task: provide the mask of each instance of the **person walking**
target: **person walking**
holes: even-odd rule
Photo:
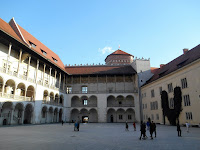
[[[64,121],[62,120],[61,122],[63,127]]]
[[[152,122],[148,121],[147,120],[146,126],[147,124],[147,130],[151,129],[150,128],[150,123]]]
[[[189,124],[190,123],[186,122],[186,131],[189,132]]]
[[[134,121],[133,124],[134,131],[136,131],[136,125]]]
[[[127,120],[125,126],[125,131],[130,131],[128,129],[128,125]]]
[[[156,125],[152,120],[153,126],[154,131],[153,131],[155,135],[155,139],[156,137]]]
[[[150,130],[150,135],[151,139],[153,139],[153,135],[152,137],[154,131],[154,127],[153,122],[154,121],[150,122],[150,128],[149,132]]]
[[[142,135],[144,140],[147,136],[146,135],[146,124],[141,121],[140,128],[141,134],[139,139],[141,140]]]
[[[179,122],[178,120],[177,127],[178,137],[181,137],[181,129],[179,123]]]

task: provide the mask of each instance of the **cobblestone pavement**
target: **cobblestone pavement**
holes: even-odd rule
[[[81,124],[80,131],[73,131],[73,124],[66,123],[63,127],[61,124],[36,125],[24,126],[0,127],[0,150],[170,150],[200,150],[200,128],[191,128],[189,133],[186,132],[186,128],[182,126],[182,138],[177,136],[176,126],[171,126],[157,125],[157,137],[152,140],[149,138],[145,140],[139,140],[140,133],[139,130],[139,126],[137,123],[137,131],[133,131],[133,127],[132,124],[129,124],[129,131],[125,131],[125,124],[115,123],[95,123]],[[147,130],[147,136],[149,136],[149,132]]]

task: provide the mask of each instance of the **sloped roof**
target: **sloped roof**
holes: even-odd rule
[[[0,18],[0,30],[1,30],[5,32],[9,35],[17,40],[22,43],[23,43],[23,42],[15,32],[9,24]]]
[[[131,74],[135,74],[136,72],[130,65],[118,66],[110,66],[104,65],[102,66],[69,66],[65,67],[65,69],[69,74],[74,75],[103,75],[103,74],[105,75],[110,74],[114,75]]]
[[[105,62],[107,58],[112,55],[123,55],[134,56],[130,54],[118,49],[119,50],[117,50],[114,52],[108,55],[105,60]]]
[[[151,73],[154,73],[154,75],[147,81],[145,85],[150,83],[169,74],[189,64],[197,60],[198,59],[200,59],[200,45],[197,45],[197,46],[190,50],[184,54],[181,55],[173,60],[167,64],[158,69],[155,70]]]
[[[49,60],[53,63],[59,67],[64,70],[64,65],[58,55],[56,54],[46,46],[37,39],[24,29],[20,26],[18,25],[19,28],[24,38],[29,45],[30,45],[30,42],[36,45],[35,49],[34,47],[31,47],[32,50],[38,53]],[[45,56],[41,50],[45,51],[47,53]],[[57,60],[57,62],[54,61],[53,58]]]

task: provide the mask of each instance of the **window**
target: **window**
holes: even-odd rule
[[[154,90],[151,90],[151,97],[155,97],[154,92]]]
[[[171,98],[169,100],[169,107],[170,109],[174,109],[174,100],[175,99]]]
[[[82,93],[87,93],[88,91],[88,87],[87,86],[83,86],[82,89]]]
[[[156,120],[159,120],[159,114],[156,114]]]
[[[132,115],[128,115],[128,120],[131,120],[132,119]]]
[[[160,96],[162,93],[162,87],[159,87]]]
[[[31,46],[31,47],[36,48],[36,45],[33,43],[29,41],[29,42]]]
[[[169,93],[173,92],[173,87],[171,82],[169,85],[168,83],[168,91]]]
[[[46,57],[47,53],[46,51],[45,53],[45,51],[41,49],[41,51]]]
[[[151,118],[153,121],[154,119],[154,115],[152,113]]]
[[[192,120],[193,119],[192,114],[192,112],[186,112],[186,120]]]
[[[123,119],[123,115],[119,115],[119,120],[122,120]]]
[[[145,104],[145,108],[147,109],[147,104]]]
[[[183,79],[181,79],[181,81],[182,89],[187,88],[187,79],[185,78]]]
[[[190,99],[189,95],[185,95],[183,96],[184,102],[184,106],[190,106],[191,105],[190,100]]]
[[[71,94],[72,92],[72,87],[67,87],[67,91],[66,92],[67,94]]]
[[[53,57],[52,58],[54,61],[55,62],[57,63],[58,60]]]
[[[88,105],[88,100],[83,100],[83,104],[84,106]]]
[[[154,102],[150,102],[151,111],[152,110],[157,110],[158,108],[158,102],[156,101]]]

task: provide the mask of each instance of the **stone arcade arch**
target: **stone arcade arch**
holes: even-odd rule
[[[6,125],[11,124],[13,113],[13,103],[11,102],[5,102],[4,104],[3,102],[1,116],[0,120],[2,125]]]
[[[24,83],[20,83],[17,85],[16,94],[15,92],[15,97],[17,97],[21,99],[24,99],[26,94],[26,88]]]
[[[80,115],[80,119],[81,119],[83,123],[87,123],[89,120],[89,111],[87,109],[83,108],[82,110],[81,108]]]
[[[29,101],[33,101],[34,99],[34,95],[35,91],[33,86],[31,85],[29,86],[28,86],[26,94],[26,99]]]
[[[54,111],[54,117],[53,122],[58,122],[58,108],[55,108]]]
[[[128,95],[127,97],[126,95],[126,105],[129,107],[134,107],[135,106],[134,97],[132,95]]]
[[[71,112],[71,120],[69,121],[74,122],[76,119],[77,121],[80,117],[79,118],[80,113],[78,109],[72,109]]]
[[[108,109],[107,114],[107,122],[111,123],[116,122],[116,112],[113,108],[109,108],[111,109]]]
[[[13,118],[14,124],[23,124],[24,114],[24,107],[23,103],[17,103],[15,106]]]
[[[71,107],[78,107],[80,104],[80,100],[78,96],[73,96],[71,99]]]
[[[119,108],[116,112],[116,117],[117,115],[116,121],[119,122],[126,122],[127,121],[126,118],[125,110],[121,108]]]
[[[48,116],[48,121],[46,122],[51,123],[53,122],[54,112],[52,107],[49,107]]]
[[[55,103],[58,104],[59,102],[59,96],[58,92],[55,96]]]
[[[16,85],[14,81],[15,80],[10,79],[6,81],[8,82],[5,83],[4,93],[4,97],[5,96],[9,98],[14,98],[15,90],[15,85]]]
[[[3,89],[4,81],[2,77],[0,75],[0,96],[2,96]]]
[[[64,104],[64,99],[63,95],[60,95],[59,103],[62,107]]]
[[[47,123],[47,115],[48,117],[47,113],[48,115],[47,111],[47,109],[48,111],[47,106],[43,106],[41,112],[41,123]]]
[[[126,118],[127,122],[135,122],[136,121],[135,117],[135,113],[134,109],[130,108],[128,110],[127,108],[125,115],[126,113]]]
[[[34,110],[32,104],[27,104],[25,108],[24,115],[24,124],[31,124],[32,123],[33,111]]]
[[[88,106],[91,107],[97,107],[97,97],[93,95],[89,97]]]
[[[47,102],[48,100],[49,102],[49,94],[47,90],[44,90],[43,96],[43,100]]]
[[[63,111],[60,107],[59,114],[59,122],[62,122],[62,119]]]
[[[54,93],[52,91],[50,94],[50,103],[54,103]]]
[[[120,96],[117,96],[116,101],[117,99],[117,104],[119,107],[124,105],[125,103],[124,97],[122,95],[118,95]]]
[[[91,110],[90,108],[89,115],[89,122],[95,123],[93,122],[98,122],[98,114],[96,109],[92,108]]]
[[[115,97],[111,95],[107,97],[107,107],[114,107],[116,103],[115,102]]]

